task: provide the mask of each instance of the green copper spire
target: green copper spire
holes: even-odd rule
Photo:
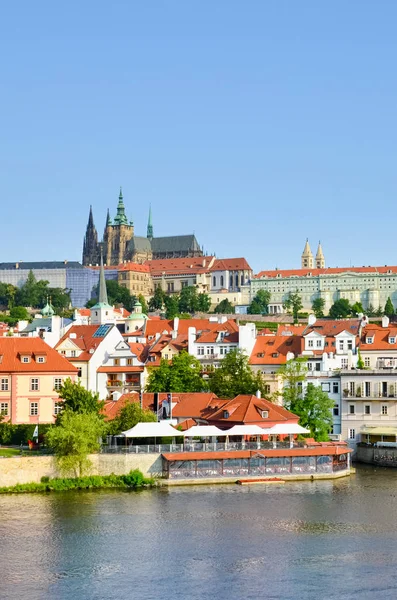
[[[119,201],[118,203],[117,210],[117,214],[114,220],[114,224],[117,225],[128,225],[128,220],[125,214],[125,208],[123,200],[122,188],[120,187]]]
[[[147,229],[147,237],[149,240],[153,239],[153,228],[152,221],[151,204],[149,207],[149,213]]]
[[[107,212],[107,216],[106,225],[107,227],[112,225],[112,220],[110,216],[110,212],[108,208]]]

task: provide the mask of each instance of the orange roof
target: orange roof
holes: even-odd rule
[[[183,334],[187,335],[189,327],[195,327],[197,332],[200,331],[211,330],[218,327],[226,327],[226,323],[229,323],[228,327],[231,327],[238,332],[238,326],[236,323],[235,319],[230,319],[221,325],[218,321],[211,321],[208,319],[199,319],[193,318],[191,319],[179,319],[178,330],[178,334]],[[154,337],[157,332],[161,334],[165,332],[169,334],[174,330],[174,320],[147,320],[145,324],[144,334],[147,339],[150,335]]]
[[[87,316],[89,317],[91,313],[90,309],[86,308],[78,308],[80,309],[76,309],[77,313],[81,316]]]
[[[192,452],[170,453],[163,453],[162,456],[168,461],[204,460],[219,459],[246,458],[250,458],[251,454],[251,450],[241,450],[235,451],[231,450],[229,451],[207,452]]]
[[[203,257],[180,258],[158,259],[150,260],[145,263],[154,277],[163,275],[163,273],[168,274],[187,274],[207,272],[212,260],[213,262],[214,257],[208,256],[201,256]]]
[[[295,335],[289,336],[277,335],[269,336],[258,336],[251,354],[249,362],[253,365],[281,365],[286,363],[286,357],[289,352],[291,352],[296,356],[300,355],[302,348],[302,337]]]
[[[360,350],[367,350],[371,351],[384,350],[397,351],[397,343],[393,344],[389,343],[389,338],[393,337],[397,340],[397,327],[393,324],[386,328],[376,324],[369,324],[363,329],[360,344]],[[366,340],[369,336],[373,338],[373,343],[367,343]]]
[[[178,418],[199,418],[197,417],[205,418],[203,416],[213,403],[220,406],[225,402],[218,399],[215,394],[211,392],[183,393],[174,392],[176,393],[172,393],[172,403],[176,403],[172,410],[173,417]],[[154,393],[143,393],[143,401],[144,407],[153,409],[154,405]],[[167,393],[159,393],[159,402],[167,398]]]
[[[59,341],[55,347],[56,351],[64,341],[69,338],[79,349],[83,351],[78,357],[69,358],[74,362],[81,361],[89,361],[92,357],[94,353],[89,350],[95,350],[106,336],[113,326],[111,324],[102,337],[94,337],[94,335],[101,326],[99,325],[76,325],[71,327],[68,331]],[[71,338],[71,334],[75,334],[76,337]]]
[[[207,420],[214,425],[216,421],[223,425],[230,424],[230,427],[235,424],[257,424],[264,427],[271,427],[276,424],[280,423],[289,422],[298,423],[299,417],[288,411],[284,408],[262,398],[258,398],[253,395],[239,395],[233,399],[229,400],[217,411],[207,417]],[[268,411],[268,417],[264,418],[260,415],[263,410]],[[230,416],[226,418],[224,415],[226,411]]]
[[[129,346],[131,350],[132,353],[136,355],[139,361],[143,362],[146,360],[147,350],[147,346],[141,343],[135,342],[129,342]]]
[[[106,421],[116,418],[121,409],[127,404],[134,402],[139,402],[140,398],[138,393],[131,393],[127,394],[123,394],[117,401],[111,400],[105,401],[104,407],[102,412],[105,416]]]
[[[48,345],[39,337],[0,337],[0,372],[5,373],[19,372],[40,373],[64,373],[77,374],[77,369],[69,361]],[[26,355],[30,356],[30,362],[26,363],[22,362],[21,357]],[[40,363],[35,359],[39,356],[46,356],[45,363]]]
[[[321,335],[329,337],[333,337],[338,334],[346,330],[356,336],[358,335],[360,326],[360,319],[355,319],[323,320],[319,319],[312,325],[307,325],[302,335],[306,335],[314,331]]]
[[[252,270],[245,258],[228,258],[226,259],[216,259],[210,269],[210,271],[235,270],[245,270],[250,271]]]
[[[149,274],[150,270],[149,266],[145,263],[146,264],[142,264],[131,262],[127,262],[119,265],[118,266],[116,270],[121,271],[145,272]]]
[[[308,325],[303,325],[283,324],[279,324],[277,328],[277,335],[286,335],[291,334],[298,335],[302,335],[305,330],[307,326]]]
[[[198,424],[197,423],[194,419],[190,418],[189,418],[185,420],[179,423],[178,422],[177,428],[182,431],[185,431],[189,429],[193,426],[195,426]]]
[[[397,266],[369,267],[362,266],[364,267],[347,267],[337,268],[309,269],[281,270],[263,270],[253,277],[258,278],[264,277],[271,278],[281,278],[310,276],[329,275],[348,273],[354,273],[371,274],[375,273],[384,274],[397,274]]]
[[[239,339],[239,331],[238,326],[235,321],[228,321],[222,324],[214,323],[209,323],[208,327],[202,333],[198,333],[196,340],[197,343],[215,343],[217,340],[221,332],[225,332],[225,335],[223,339],[218,341],[222,341],[222,343],[238,343]]]
[[[267,457],[302,456],[322,456],[327,455],[336,456],[353,452],[351,448],[335,443],[330,443],[326,446],[276,449],[242,450],[238,451],[198,452],[164,453],[161,455],[168,461],[184,461],[199,460],[245,458],[250,458],[258,456]]]

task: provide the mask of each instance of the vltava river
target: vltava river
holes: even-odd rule
[[[138,492],[89,492],[40,495],[0,496],[0,599],[24,600],[61,599],[132,599],[136,600],[213,599],[303,599],[307,600],[334,599],[387,600],[397,596],[397,470],[377,470],[361,466],[353,477],[332,482],[294,483],[279,485],[241,487],[236,485],[171,489]]]

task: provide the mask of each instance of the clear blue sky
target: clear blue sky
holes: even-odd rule
[[[397,185],[397,35],[397,3],[393,0],[334,0],[330,2],[288,0],[112,1],[92,0],[60,2],[22,0],[3,4],[0,27],[1,68],[0,73],[0,182],[1,214],[0,261],[81,259],[82,241],[91,203],[98,232],[103,230],[107,206],[114,217],[119,188],[122,184],[128,216],[134,220],[137,234],[145,235],[149,202],[152,206],[155,236],[195,232],[200,244],[221,257],[245,256],[254,269],[299,267],[301,254],[307,235],[314,250],[320,238],[329,266],[397,264],[395,240]]]

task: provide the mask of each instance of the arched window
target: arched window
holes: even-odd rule
[[[224,286],[224,277],[222,274],[220,277],[220,285],[222,289]]]
[[[214,275],[213,280],[213,287],[216,287],[216,278]]]
[[[235,277],[235,284],[237,288],[239,284],[238,274],[236,274]]]
[[[233,278],[231,274],[230,279],[230,287],[233,287]]]
[[[240,283],[240,285],[244,285],[244,276],[245,275],[241,274]]]

